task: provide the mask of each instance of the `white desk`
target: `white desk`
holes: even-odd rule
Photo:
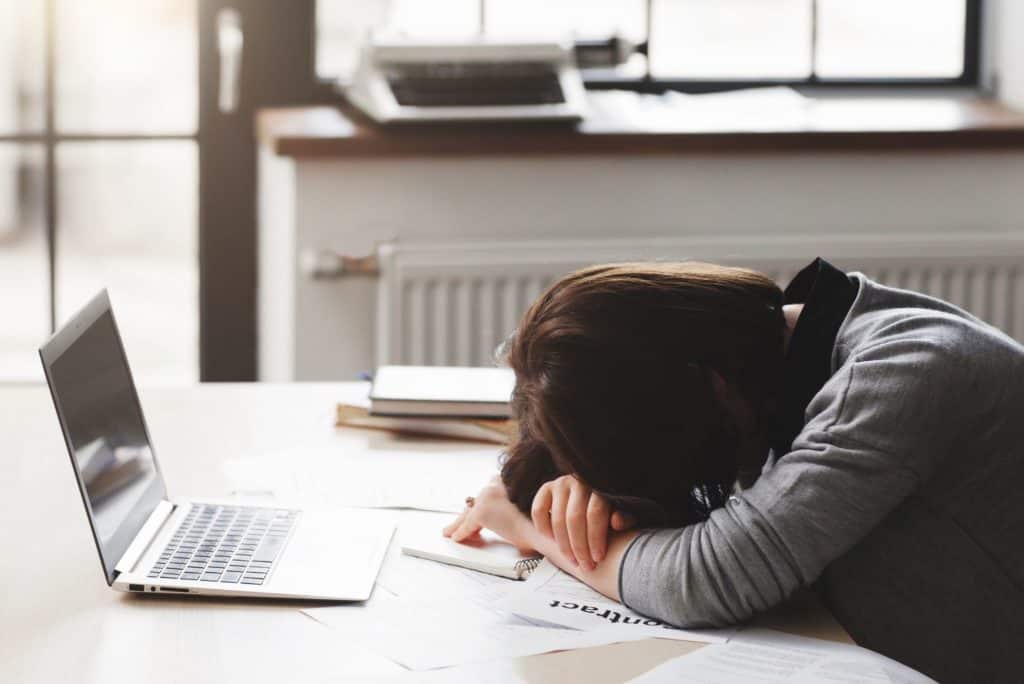
[[[107,589],[48,394],[43,387],[0,387],[0,434],[3,438],[0,549],[0,682],[231,682],[364,681],[374,678],[408,680],[405,669],[366,650],[346,647],[332,632],[297,611],[301,604],[132,596]],[[226,385],[140,390],[154,442],[171,493],[223,497],[229,488],[220,469],[223,460],[283,451],[298,446],[335,446],[340,459],[373,446],[401,445],[382,433],[335,429],[331,426],[334,402],[354,385]],[[416,677],[417,681],[455,681],[477,679],[486,672],[499,681],[587,681],[592,683],[621,681],[698,645],[680,642],[649,640],[442,671]],[[819,606],[793,604],[764,623],[808,635],[848,641],[844,631]],[[467,449],[475,446],[435,444],[438,449]]]

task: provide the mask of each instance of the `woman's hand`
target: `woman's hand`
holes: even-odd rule
[[[531,513],[534,527],[542,534],[554,539],[562,553],[577,564],[587,570],[593,570],[605,557],[607,551],[609,530],[622,531],[632,528],[635,522],[629,515],[613,510],[607,499],[592,490],[574,476],[566,475],[544,484],[534,497]]]
[[[496,476],[476,495],[454,522],[444,528],[443,535],[457,542],[461,542],[477,538],[482,528],[487,528],[516,546],[523,552],[531,552],[536,549],[532,541],[536,533],[529,518],[519,511],[513,503],[509,500],[506,489],[500,478]]]

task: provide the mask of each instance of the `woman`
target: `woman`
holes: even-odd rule
[[[1019,680],[1024,659],[1024,347],[951,304],[918,294],[886,287],[817,259],[782,292],[769,278],[751,271],[696,263],[608,265],[584,269],[557,282],[528,310],[507,352],[517,380],[512,404],[521,429],[497,480],[483,489],[445,533],[460,542],[488,527],[521,547],[536,549],[563,569],[640,613],[685,627],[733,625],[782,601],[800,587],[814,585],[857,643],[904,662],[943,682]]]

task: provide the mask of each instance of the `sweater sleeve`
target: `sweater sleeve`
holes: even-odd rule
[[[965,365],[950,357],[944,345],[913,335],[898,335],[853,357],[830,380],[807,408],[811,418],[788,452],[749,489],[733,497],[705,521],[683,528],[645,531],[629,546],[620,564],[620,592],[623,603],[635,611],[684,627],[723,626],[739,622],[784,600],[797,589],[816,580],[827,565],[863,538],[928,476],[948,447],[948,438],[956,420],[950,397],[964,380]]]

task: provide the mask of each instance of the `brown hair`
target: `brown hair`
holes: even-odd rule
[[[644,525],[688,524],[703,518],[726,501],[738,474],[741,444],[750,436],[715,390],[711,370],[720,375],[762,425],[780,383],[784,332],[781,291],[770,278],[750,270],[692,262],[678,263],[629,263],[594,266],[572,273],[551,286],[528,310],[508,345],[506,358],[517,376],[512,409],[519,422],[519,434],[505,457],[501,474],[511,499],[528,514],[534,494],[543,483],[569,472],[611,499],[616,508],[636,514]]]

